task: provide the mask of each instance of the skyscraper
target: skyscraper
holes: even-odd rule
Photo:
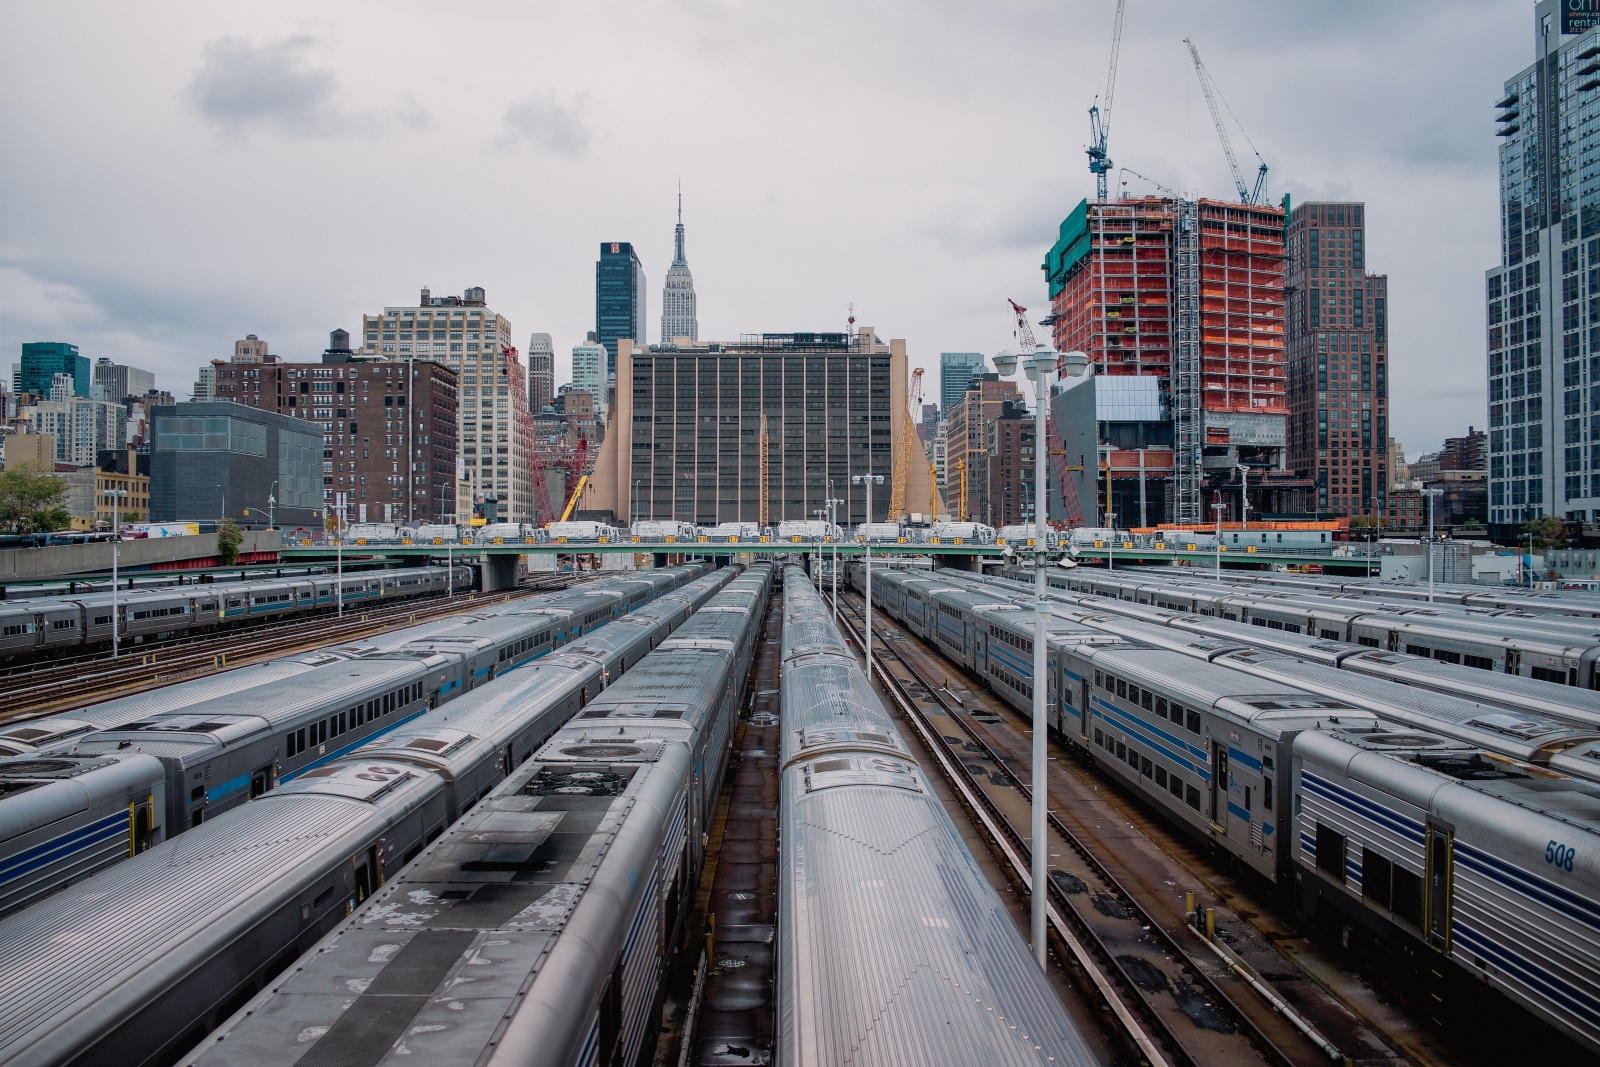
[[[16,393],[28,392],[40,397],[48,397],[54,376],[59,373],[72,375],[74,396],[89,397],[92,382],[90,360],[80,354],[77,345],[60,342],[33,342],[22,344],[22,358],[14,378],[13,388]]]
[[[983,373],[987,370],[986,358],[981,352],[940,352],[940,391],[939,410],[948,419],[956,404],[960,403],[969,385],[976,375]]]
[[[614,374],[617,341],[623,338],[632,339],[636,345],[646,345],[646,281],[641,262],[630,242],[606,242],[601,245],[600,257],[596,264],[596,336],[607,352],[607,375]]]
[[[472,286],[461,296],[436,297],[423,288],[417,305],[386,306],[381,314],[364,316],[362,356],[376,355],[402,364],[417,359],[438,361],[459,374],[457,516],[463,522],[476,512],[505,521],[533,521],[536,515],[529,464],[534,443],[525,366],[511,342],[511,323],[487,307],[484,288]],[[416,454],[427,445],[407,436],[428,433],[428,427],[419,420],[401,418],[393,427],[385,418],[385,444],[397,448],[397,458],[427,459]],[[425,473],[417,472],[415,493],[423,492]],[[348,443],[336,438],[331,445]]]
[[[1593,56],[1600,51],[1600,34],[1592,11],[1555,0],[1541,0],[1534,10],[1535,62],[1507,80],[1498,103],[1501,263],[1486,272],[1489,421],[1489,522],[1503,528],[1546,514],[1587,521],[1600,514],[1600,403],[1590,389],[1600,385],[1600,290],[1600,175],[1600,101],[1592,91]]]
[[[527,352],[529,387],[529,411],[537,413],[552,403],[555,388],[554,373],[554,354],[551,334],[536,331],[530,335]]]
[[[1387,276],[1365,273],[1365,207],[1359,203],[1306,202],[1292,208],[1288,232],[1286,334],[1290,410],[1288,433],[1289,466],[1313,483],[1300,510],[1344,516],[1383,516],[1391,483],[1388,465]]]
[[[687,265],[685,253],[685,234],[682,218],[681,189],[680,190],[674,242],[674,259],[666,277],[663,295],[663,309],[660,341],[664,344],[671,343],[674,338],[685,337],[693,342],[698,340],[696,296],[692,276]]]
[[[586,392],[593,398],[597,409],[603,411],[607,400],[605,387],[607,378],[605,370],[607,354],[604,348],[598,344],[594,332],[589,332],[586,343],[575,346],[572,351],[572,383],[575,388]]]

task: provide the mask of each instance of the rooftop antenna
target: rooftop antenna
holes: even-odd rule
[[[848,307],[847,328],[847,332],[853,332],[854,326],[856,319],[854,313],[854,304],[850,303]]]

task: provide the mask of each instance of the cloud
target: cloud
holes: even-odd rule
[[[395,128],[414,130],[430,125],[431,112],[407,93],[392,106],[381,110],[352,111],[338,106],[339,82],[334,70],[310,65],[309,56],[322,43],[312,35],[301,34],[261,46],[243,38],[227,37],[208,42],[202,54],[202,62],[186,90],[187,99],[205,120],[222,132],[236,134],[259,128],[295,137],[317,137],[346,132],[380,132]]]
[[[593,132],[583,116],[588,97],[580,95],[564,102],[553,93],[543,96],[535,95],[508,105],[503,118],[504,131],[499,143],[503,147],[513,147],[526,143],[577,159],[584,155],[593,137]]]

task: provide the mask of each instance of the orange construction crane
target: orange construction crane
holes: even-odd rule
[[[1082,470],[1081,466],[1074,468],[1068,464],[1063,441],[1053,407],[1046,396],[1046,439],[1047,455],[1061,495],[1068,525],[1083,526],[1084,517],[1075,482],[1071,477],[1073,469]],[[1012,300],[1008,300],[1015,316],[1015,336],[1023,356],[1032,356],[1037,350],[1038,346],[1026,316],[1028,310]],[[1045,488],[1037,487],[1035,494],[1037,500],[1045,499]],[[1048,517],[1047,505],[1042,516]]]
[[[917,437],[913,413],[921,402],[923,368],[916,368],[912,370],[908,391],[908,401],[906,409],[901,412],[900,442],[895,451],[889,510],[888,515],[892,521],[898,521],[906,512],[906,500],[913,444]]]

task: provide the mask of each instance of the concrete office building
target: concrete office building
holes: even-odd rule
[[[95,360],[92,372],[92,386],[101,389],[103,394],[100,398],[112,402],[119,403],[129,397],[142,398],[155,390],[155,377],[152,372],[117,364],[105,356]]]
[[[263,363],[215,363],[216,399],[272,410],[289,417],[312,422],[322,436],[321,499],[331,508],[340,492],[346,493],[347,521],[416,523],[451,521],[456,514],[457,432],[457,372],[437,360],[388,361],[377,357],[357,357],[348,349],[348,335],[339,329],[320,362],[286,362],[272,355]]]
[[[244,525],[263,525],[272,498],[278,527],[319,529],[322,521],[322,471],[323,435],[319,426],[267,410],[226,402],[193,402],[155,407],[152,414],[154,427],[150,458],[150,518],[154,522],[212,521],[229,516]]]
[[[234,355],[232,361],[237,364],[259,364],[267,361],[270,355],[268,343],[254,334],[247,334],[245,338],[235,342]]]
[[[682,218],[682,203],[680,190],[677,221],[674,238],[674,257],[664,284],[660,343],[667,344],[681,337],[693,342],[698,342],[697,300],[692,276],[686,262],[685,247],[685,234]]]
[[[945,439],[945,497],[950,515],[960,518],[964,514],[967,520],[987,523],[997,511],[990,497],[991,481],[988,476],[988,455],[991,444],[991,426],[1005,408],[1022,404],[1022,395],[1015,381],[1001,379],[993,372],[977,373],[948,410],[943,426]],[[962,512],[963,483],[965,487],[965,508]]]
[[[458,438],[460,457],[455,513],[461,523],[478,514],[493,521],[533,522],[535,518],[529,462],[534,448],[534,434],[525,367],[512,342],[510,321],[487,307],[484,289],[474,286],[460,296],[436,297],[424,288],[416,305],[386,307],[381,315],[364,316],[361,356],[376,356],[396,362],[424,359],[440,362],[458,373]]]
[[[1591,522],[1600,516],[1600,270],[1600,98],[1591,90],[1600,34],[1591,6],[1541,0],[1533,9],[1534,62],[1507,80],[1497,103],[1501,249],[1499,264],[1486,272],[1488,391],[1489,395],[1488,502],[1491,534],[1515,535],[1521,523],[1544,514]]]
[[[55,443],[55,463],[77,466],[92,466],[101,451],[124,448],[126,441],[126,411],[121,404],[74,395],[75,381],[70,375],[63,373],[55,377],[48,399],[26,407],[21,415],[31,423],[32,432],[53,436]]]
[[[988,370],[985,354],[974,352],[941,352],[939,369],[940,379],[939,410],[943,418],[947,419],[975,376]]]
[[[608,362],[607,350],[597,342],[595,333],[590,331],[586,343],[575,346],[572,351],[572,386],[590,395],[602,413],[606,410],[606,399],[610,391],[607,387],[609,381],[606,369]]]
[[[49,397],[54,377],[58,374],[65,374],[72,378],[72,395],[89,398],[92,379],[90,361],[79,353],[78,346],[62,342],[32,342],[22,344],[22,357],[13,379],[13,390],[15,394],[28,393],[38,397]]]
[[[555,392],[554,350],[551,334],[535,331],[530,336],[526,354],[528,374],[528,403],[530,411],[536,413],[542,410],[552,402]]]
[[[1289,467],[1314,483],[1297,510],[1324,516],[1387,517],[1390,480],[1387,447],[1389,429],[1387,328],[1388,314],[1387,276],[1366,272],[1366,208],[1360,202],[1308,202],[1294,205],[1289,219],[1287,277],[1287,355],[1289,388],[1288,459]]]
[[[897,435],[906,431],[907,367],[904,341],[881,342],[869,326],[852,333],[750,334],[733,343],[702,343],[688,347],[619,345],[617,387],[604,445],[580,508],[627,521],[637,498],[640,515],[709,524],[727,521],[760,521],[760,436],[762,415],[767,418],[770,447],[768,473],[769,522],[811,518],[830,496],[849,501],[838,520],[855,524],[867,519],[863,490],[848,483],[852,474],[876,473],[886,479],[873,493],[874,519],[882,521],[889,510]],[[927,513],[933,505],[927,466],[912,462],[906,497],[907,512]]]
[[[192,387],[192,401],[203,401],[213,399],[215,384],[215,368],[209,365],[198,369],[196,379]]]
[[[600,256],[596,264],[596,337],[607,353],[606,371],[608,376],[614,375],[618,341],[625,338],[640,346],[646,344],[646,280],[641,261],[630,242],[603,242],[600,247]]]

